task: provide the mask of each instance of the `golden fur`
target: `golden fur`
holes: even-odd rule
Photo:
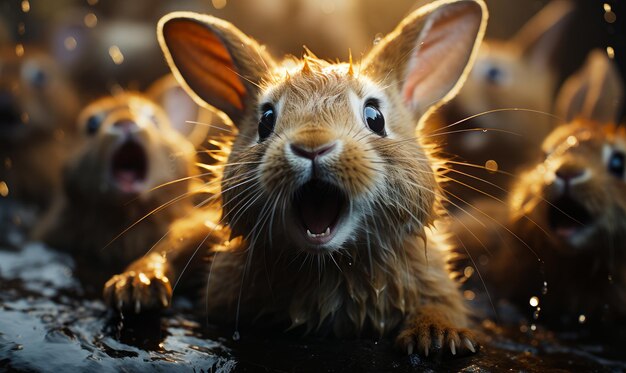
[[[223,20],[189,13],[174,13],[160,22],[161,42],[174,73],[198,103],[211,106],[228,115],[239,131],[223,173],[221,197],[222,217],[214,228],[216,220],[206,219],[209,209],[174,225],[174,230],[188,236],[181,244],[175,234],[151,257],[135,263],[126,272],[111,279],[105,287],[105,299],[116,308],[159,306],[169,303],[168,279],[178,279],[187,261],[206,242],[213,244],[206,298],[210,318],[223,322],[275,326],[343,337],[397,335],[398,346],[411,354],[414,350],[426,355],[443,347],[453,353],[475,351],[475,336],[469,331],[466,307],[447,269],[448,247],[443,233],[428,229],[436,219],[440,193],[434,169],[439,161],[415,134],[416,124],[438,105],[452,97],[460,87],[484,31],[486,12],[481,1],[438,1],[410,15],[359,64],[330,64],[309,54],[302,60],[288,59],[279,65],[252,40]],[[338,187],[348,201],[335,235],[328,243],[318,247],[304,242],[294,205],[299,190],[312,179]],[[360,111],[367,97],[375,97],[385,117],[386,135],[374,134],[364,123]],[[312,178],[290,148],[314,149],[333,143],[334,149],[318,166]],[[259,111],[269,101],[277,113],[274,133],[263,141],[257,136]],[[443,72],[430,70],[433,62],[442,59],[437,43],[452,43]],[[166,280],[150,271],[151,262],[166,256]],[[140,273],[151,280],[148,287],[135,280]],[[221,234],[230,234],[230,240],[219,245]],[[167,302],[154,302],[155,292]]]

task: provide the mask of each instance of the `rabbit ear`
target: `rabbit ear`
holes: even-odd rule
[[[274,64],[271,58],[260,45],[227,22],[211,16],[187,12],[176,12],[163,17],[159,22],[157,31],[159,42],[174,76],[194,100],[201,106],[214,108],[226,114],[234,124],[239,125],[242,118],[253,110],[258,90],[258,85]]]
[[[486,5],[480,0],[445,0],[433,2],[415,11],[408,16],[368,54],[364,62],[365,70],[371,75],[382,80],[391,79],[390,89],[396,89],[407,107],[419,118],[429,111],[451,99],[458,91],[470,69],[483,36],[487,18]]]
[[[209,133],[211,120],[212,115],[210,111],[197,105],[182,87],[178,83],[172,75],[169,75],[160,79],[151,85],[147,91],[147,96],[157,103],[163,108],[169,119],[172,128],[184,136],[195,146],[201,145],[206,139]]]
[[[567,0],[553,0],[528,21],[515,35],[510,42],[521,47],[522,54],[533,63],[545,66],[550,66],[556,50],[569,24],[575,9],[571,1]]]
[[[616,122],[621,111],[624,98],[624,88],[622,79],[613,61],[609,59],[605,52],[600,50],[594,50],[589,55],[584,65],[580,70],[565,81],[557,97],[555,113],[568,122],[577,117],[594,120],[600,123]]]

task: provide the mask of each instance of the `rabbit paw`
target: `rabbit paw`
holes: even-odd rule
[[[411,321],[403,331],[398,335],[396,342],[397,346],[409,354],[418,353],[426,357],[448,351],[453,355],[465,355],[471,353],[475,353],[478,348],[478,344],[475,335],[467,329],[455,327],[438,313],[422,313]]]
[[[157,272],[137,272],[131,270],[114,276],[105,284],[103,293],[105,301],[110,307],[120,310],[120,311],[131,310],[137,313],[144,311],[150,311],[163,309],[168,307],[171,301],[172,295],[172,288],[169,279],[165,276]]]

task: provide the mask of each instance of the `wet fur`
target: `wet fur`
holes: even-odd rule
[[[105,287],[105,297],[110,304],[119,308],[155,305],[154,289],[167,289],[170,280],[178,279],[188,260],[209,241],[214,242],[230,230],[231,241],[213,246],[211,250],[206,298],[209,318],[223,322],[294,328],[301,326],[304,332],[349,337],[364,335],[385,336],[402,331],[397,340],[401,349],[423,353],[449,346],[452,352],[474,350],[474,336],[468,329],[467,310],[447,267],[449,250],[444,233],[429,230],[438,215],[440,192],[434,169],[440,161],[434,157],[431,147],[414,138],[416,123],[437,105],[433,102],[414,102],[414,82],[405,83],[402,69],[388,71],[390,66],[403,66],[427,21],[417,13],[405,21],[360,64],[331,64],[309,55],[302,60],[289,59],[279,66],[253,41],[225,22],[211,18],[210,23],[217,31],[232,57],[232,63],[246,79],[240,83],[235,75],[221,78],[227,84],[208,86],[221,99],[211,102],[229,116],[239,131],[223,174],[222,189],[222,220],[223,225],[208,229],[203,213],[175,225],[196,227],[195,231],[177,230],[193,237],[178,244],[175,234],[151,256],[133,264],[126,273],[113,277]],[[312,253],[294,237],[292,197],[305,176],[287,165],[294,161],[284,150],[290,142],[312,149],[334,139],[340,142],[341,151],[328,157],[333,161],[321,164],[321,178],[340,186],[350,198],[349,218],[336,240],[321,252]],[[361,100],[369,95],[380,96],[391,136],[383,137],[373,134],[354,113],[354,96]],[[265,101],[276,102],[279,111],[276,134],[266,141],[256,142],[258,106]],[[178,49],[171,55],[166,54],[176,75],[200,104],[207,88],[191,78],[198,70],[178,71]],[[473,56],[472,52],[449,67],[462,76]],[[166,279],[151,274],[151,265],[165,256]],[[436,101],[449,99],[461,85],[456,80],[444,88]],[[140,272],[152,279],[149,287],[132,288]],[[171,23],[165,23],[165,35],[179,32],[175,18]],[[484,21],[479,18],[470,31],[482,36]],[[209,75],[219,70],[204,63]],[[483,7],[482,3],[466,1],[466,5]],[[260,95],[241,94],[246,88]],[[397,89],[400,84],[410,87],[403,91]],[[478,44],[473,35],[469,46]],[[396,38],[401,32],[406,38]]]

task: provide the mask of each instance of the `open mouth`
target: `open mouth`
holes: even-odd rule
[[[316,245],[323,245],[331,241],[335,234],[339,225],[343,211],[345,210],[347,199],[343,192],[338,188],[331,184],[317,180],[312,180],[303,185],[295,194],[294,204],[296,213],[300,220],[302,232],[303,236],[307,242]]]
[[[148,164],[147,155],[143,146],[136,141],[131,139],[124,142],[113,154],[111,168],[113,181],[119,190],[125,193],[136,193],[140,192],[146,179]]]
[[[579,232],[592,222],[592,217],[589,211],[581,204],[569,196],[562,196],[551,204],[548,214],[548,219],[551,229],[560,237],[565,238],[569,238]]]
[[[21,123],[20,114],[11,106],[0,106],[0,128],[4,128],[8,129]]]

